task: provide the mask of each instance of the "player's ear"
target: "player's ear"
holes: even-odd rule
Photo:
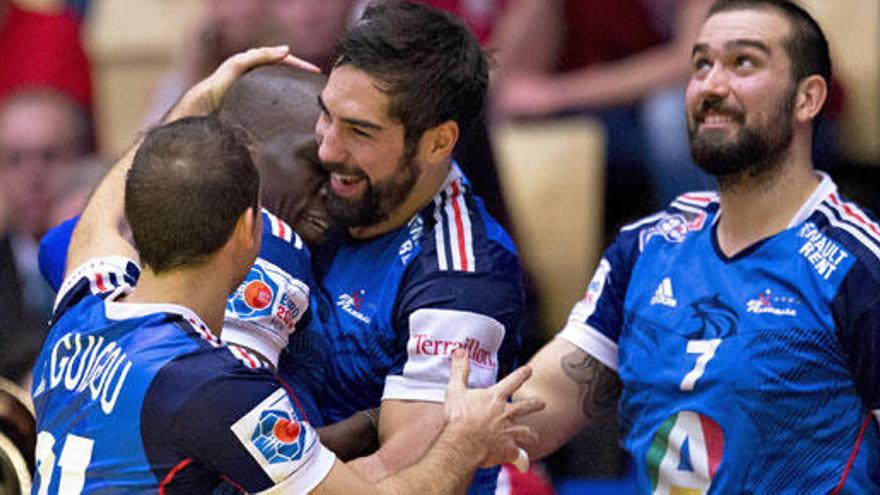
[[[806,78],[799,83],[795,103],[795,115],[798,121],[805,122],[810,122],[817,116],[822,109],[828,97],[828,86],[823,77],[814,74]]]
[[[261,224],[260,209],[249,206],[238,218],[232,234],[232,239],[243,249],[249,252],[254,249],[254,244],[259,242],[261,231],[259,231]]]
[[[459,137],[460,130],[458,124],[453,120],[449,120],[425,131],[421,137],[418,144],[418,154],[420,163],[434,164],[445,163],[451,155]]]

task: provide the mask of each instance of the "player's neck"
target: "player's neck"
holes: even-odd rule
[[[373,238],[396,229],[404,225],[428,204],[439,191],[449,174],[451,161],[442,166],[432,167],[424,171],[420,176],[406,200],[391,213],[387,219],[376,224],[364,227],[354,227],[349,229],[350,235],[356,239],[366,239]]]
[[[196,268],[180,269],[156,274],[148,268],[144,268],[135,289],[121,302],[135,303],[173,304],[185,307],[196,313],[215,335],[219,336],[221,332],[226,299],[230,291],[226,289],[229,285],[228,281],[218,280],[216,268],[208,263]]]
[[[730,187],[722,188],[720,192],[721,215],[718,223],[717,236],[718,244],[725,255],[732,256],[761,240],[773,236],[786,229],[801,207],[817,188],[820,180],[813,167],[808,148],[793,146],[792,151],[771,177],[743,178]]]

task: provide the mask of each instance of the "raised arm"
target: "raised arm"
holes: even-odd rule
[[[72,236],[67,260],[65,277],[85,262],[95,257],[121,256],[131,259],[137,259],[137,253],[125,235],[126,227],[124,212],[124,183],[140,143],[139,139],[115,164],[99,185],[88,202]],[[229,58],[211,75],[191,88],[165,117],[164,122],[168,122],[187,116],[207,115],[216,109],[227,89],[235,79],[249,69],[259,65],[271,63],[286,63],[309,70],[317,71],[317,67],[290,56],[288,46],[252,49]]]
[[[555,451],[579,431],[602,418],[615,413],[621,390],[621,384],[615,372],[585,352],[567,341],[557,338],[545,345],[532,359],[528,365],[533,371],[532,376],[514,396],[515,400],[530,399],[540,399],[548,405],[543,411],[522,418],[519,423],[530,426],[538,435],[539,442],[528,450],[531,458],[541,457]]]

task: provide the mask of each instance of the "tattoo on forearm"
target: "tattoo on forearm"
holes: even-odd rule
[[[586,417],[591,420],[601,416],[613,410],[620,396],[622,385],[619,379],[615,373],[593,357],[586,354],[582,351],[573,351],[562,358],[561,366],[566,375],[574,381],[578,386],[582,402],[583,411]]]

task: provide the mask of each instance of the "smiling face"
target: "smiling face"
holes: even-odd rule
[[[319,157],[325,169],[331,173],[327,202],[327,206],[333,218],[346,227],[370,226],[388,218],[394,210],[403,204],[412,190],[420,174],[415,157],[416,149],[406,149],[403,124],[391,118],[388,112],[389,96],[377,87],[377,81],[365,72],[351,66],[345,65],[334,68],[320,97],[321,113],[315,129]]]
[[[689,136],[692,156],[697,165],[720,180],[723,187],[724,181],[746,176],[759,176],[776,169],[792,143],[794,120],[793,114],[797,85],[792,79],[789,57],[784,44],[791,34],[791,26],[782,15],[769,9],[724,11],[708,18],[694,47],[692,59],[692,72],[686,94]]]

